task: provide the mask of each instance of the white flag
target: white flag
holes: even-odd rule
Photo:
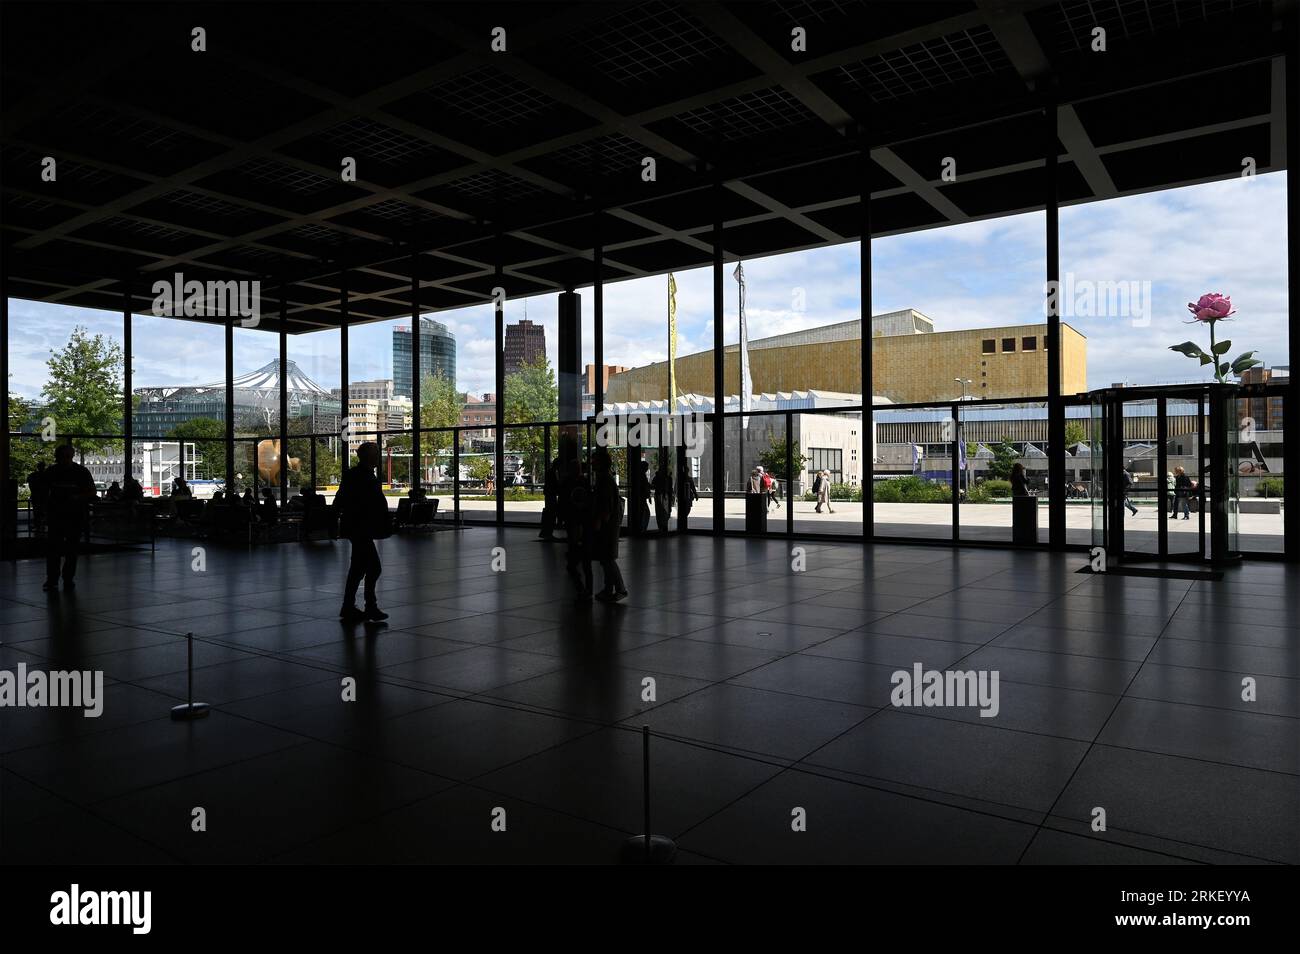
[[[739,282],[739,321],[740,393],[740,409],[742,413],[742,427],[747,428],[749,421],[744,415],[749,411],[752,386],[748,349],[748,338],[745,311],[745,279],[742,265],[739,261],[732,276]]]

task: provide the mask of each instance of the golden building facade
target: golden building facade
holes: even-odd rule
[[[965,395],[978,398],[1037,398],[1047,394],[1046,323],[935,332],[928,318],[910,310],[873,317],[873,394],[894,403],[948,402]],[[752,383],[755,394],[811,389],[860,394],[861,340],[856,320],[753,341],[749,348]],[[606,397],[607,402],[661,400],[667,397],[668,362],[658,362],[610,376]],[[1069,395],[1087,390],[1086,337],[1062,322],[1062,393]],[[678,357],[676,364],[678,393],[714,394],[713,354],[711,350]],[[724,394],[737,394],[740,377],[738,345],[724,348]]]

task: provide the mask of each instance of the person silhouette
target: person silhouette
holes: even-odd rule
[[[652,484],[656,523],[660,534],[668,533],[673,503],[673,482],[665,460],[661,460],[661,465],[655,473]]]
[[[379,446],[374,442],[364,442],[357,449],[358,463],[343,474],[333,506],[340,511],[339,530],[351,543],[351,557],[339,617],[345,622],[382,622],[389,617],[377,605],[377,581],[382,572],[382,564],[374,540],[389,536],[391,521],[388,504],[376,471],[380,458]],[[355,602],[357,589],[364,578],[365,610],[358,609]]]
[[[29,499],[32,513],[33,531],[39,531],[44,529],[46,523],[48,490],[45,480],[47,467],[45,461],[40,461],[34,471],[29,474],[26,481],[29,489]]]
[[[566,475],[560,487],[560,496],[565,508],[564,518],[566,535],[566,571],[578,590],[577,603],[588,603],[592,600],[593,582],[592,561],[594,538],[591,516],[591,493],[580,461],[575,458],[568,462]]]
[[[560,460],[557,456],[544,470],[543,487],[544,503],[538,540],[554,541],[554,530],[558,521],[560,482]]]
[[[93,477],[88,469],[74,461],[74,447],[64,444],[55,449],[55,464],[45,470],[42,480],[45,485],[48,528],[45,591],[56,590],[61,575],[65,589],[74,589],[79,541],[87,526],[89,501],[96,496]]]
[[[698,498],[698,494],[696,484],[689,471],[686,457],[682,456],[679,461],[677,485],[678,521],[678,529],[684,531],[688,529],[688,519],[694,503]]]
[[[626,598],[628,593],[617,562],[619,551],[619,539],[623,516],[623,501],[612,473],[612,461],[605,447],[598,447],[592,454],[595,483],[593,495],[592,520],[596,559],[601,564],[604,586],[594,598],[604,602],[615,602]]]

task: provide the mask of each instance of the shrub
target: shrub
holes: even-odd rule
[[[917,476],[905,476],[876,483],[873,489],[873,499],[878,502],[905,503],[942,503],[951,501],[951,486],[945,482],[931,482]]]
[[[1256,487],[1256,492],[1258,496],[1269,498],[1275,497],[1280,499],[1284,493],[1284,478],[1274,476],[1272,477],[1266,477],[1259,480]]]
[[[989,480],[983,481],[980,485],[986,494],[992,498],[996,496],[1011,496],[1011,481]]]
[[[830,499],[834,501],[861,502],[862,498],[862,488],[843,483],[833,483],[830,489]]]

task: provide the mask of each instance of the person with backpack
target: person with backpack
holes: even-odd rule
[[[762,488],[767,498],[764,508],[770,510],[773,503],[779,510],[780,506],[776,491],[777,483],[771,474],[762,468],[760,468],[762,484]]]
[[[1130,494],[1136,483],[1136,479],[1130,470],[1126,468],[1122,470],[1123,488],[1123,505],[1130,511],[1132,515],[1136,516],[1138,512],[1138,508],[1133,504],[1130,498]]]

